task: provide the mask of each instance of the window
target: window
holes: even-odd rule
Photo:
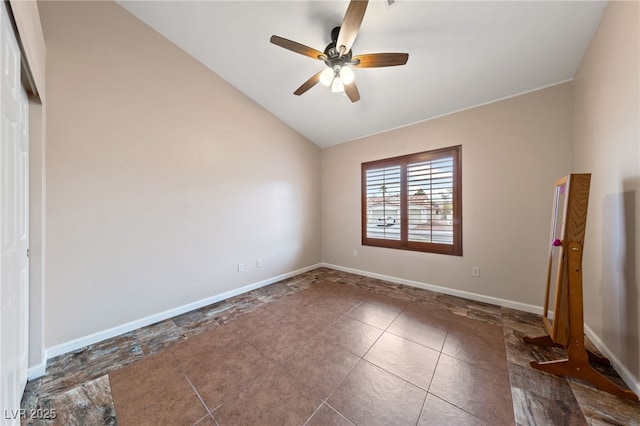
[[[363,245],[456,255],[462,256],[461,156],[461,145],[436,150],[370,162],[362,163],[362,241]]]

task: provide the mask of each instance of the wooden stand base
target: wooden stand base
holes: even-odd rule
[[[557,375],[574,377],[585,381],[602,390],[623,398],[633,401],[639,401],[638,396],[632,391],[623,389],[593,368],[588,362],[591,361],[602,365],[609,366],[610,364],[609,360],[583,348],[577,351],[563,346],[554,342],[549,335],[537,337],[523,337],[524,342],[546,347],[557,347],[566,349],[568,353],[567,359],[544,362],[531,361],[530,365],[534,368],[549,373]]]
[[[551,240],[549,255],[545,301],[542,320],[548,335],[537,337],[524,337],[525,342],[547,347],[557,347],[565,349],[568,355],[567,359],[545,362],[531,361],[530,365],[536,369],[557,375],[574,377],[585,381],[604,391],[632,401],[638,401],[638,396],[630,390],[624,390],[592,367],[589,361],[607,366],[611,364],[608,360],[585,349],[582,269],[584,234],[585,234],[591,174],[571,174],[555,182],[555,195],[552,213]],[[555,283],[552,288],[552,274],[555,269]]]
[[[549,335],[546,335],[538,337],[530,337],[526,336],[522,339],[527,343],[534,344],[539,346],[548,347],[555,347],[565,349],[567,349],[562,345],[554,342]],[[590,361],[606,367],[611,366],[610,361],[606,358],[598,355],[587,349],[584,350],[587,352],[588,360]]]

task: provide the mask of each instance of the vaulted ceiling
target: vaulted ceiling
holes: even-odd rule
[[[286,50],[269,42],[271,35],[278,35],[321,51],[331,41],[330,30],[340,25],[349,1],[153,1],[118,1],[119,4],[216,73],[232,85],[320,147],[330,146],[556,84],[572,79],[603,13],[606,1],[430,1],[398,0],[390,7],[385,0],[373,0],[369,2],[359,33],[352,48],[354,55],[383,52],[409,52],[409,62],[404,66],[381,68],[355,69],[355,79],[362,99],[354,104],[343,94],[331,93],[329,88],[318,84],[300,97],[292,94],[307,79],[325,67],[324,63]]]

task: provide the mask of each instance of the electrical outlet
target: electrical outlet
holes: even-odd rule
[[[256,264],[256,268],[261,268],[262,266],[262,261],[261,259],[257,259]]]
[[[243,263],[238,263],[237,266],[237,270],[238,272],[242,272],[244,271],[244,267]]]
[[[353,257],[357,257],[356,258],[358,257],[358,252],[357,250],[353,250]]]
[[[472,267],[471,269],[471,273],[472,277],[479,277],[480,275],[480,268],[478,267]]]

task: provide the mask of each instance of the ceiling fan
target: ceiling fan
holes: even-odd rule
[[[322,52],[293,41],[274,35],[270,39],[271,43],[292,51],[324,62],[328,68],[316,73],[299,87],[293,94],[301,95],[320,82],[326,86],[331,86],[332,92],[345,92],[352,102],[360,101],[360,95],[354,80],[355,75],[351,68],[370,68],[396,66],[406,64],[409,55],[405,53],[378,53],[353,56],[351,49],[365,14],[368,0],[351,0],[340,27],[334,28],[331,33],[331,41]]]

